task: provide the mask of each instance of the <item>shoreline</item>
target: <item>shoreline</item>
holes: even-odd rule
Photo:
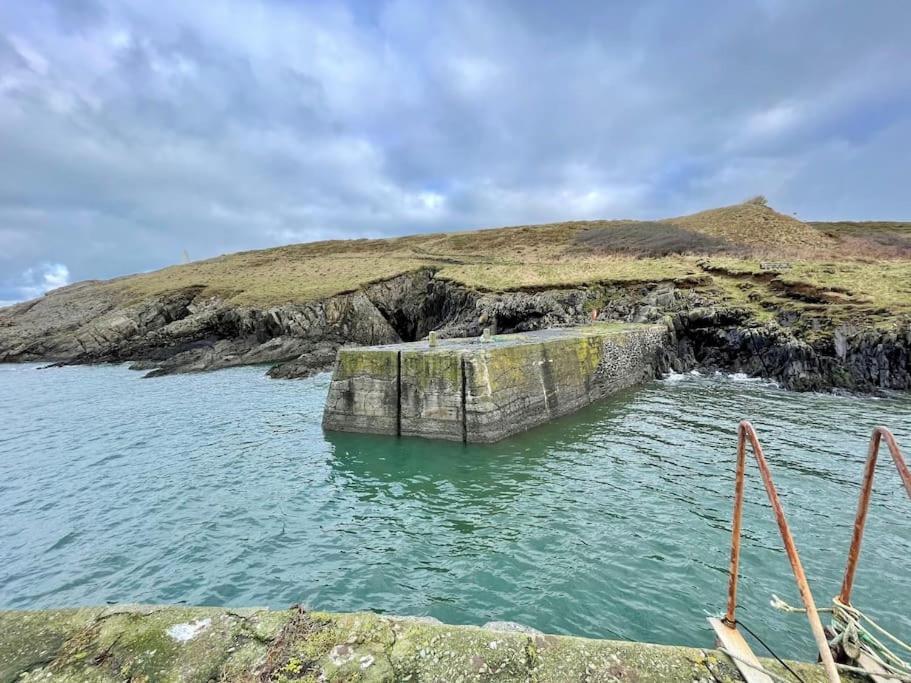
[[[802,391],[841,389],[869,394],[888,389],[911,390],[911,314],[860,304],[831,303],[798,291],[766,292],[769,282],[744,280],[741,274],[704,266],[701,278],[683,277],[632,283],[594,284],[489,292],[441,278],[430,268],[394,276],[349,292],[309,301],[268,304],[241,304],[193,287],[149,296],[137,302],[96,287],[71,286],[1,311],[0,362],[36,362],[66,365],[126,362],[149,377],[255,365],[268,366],[269,377],[283,379],[303,378],[333,368],[340,348],[421,341],[433,330],[442,339],[477,336],[489,326],[498,334],[584,327],[594,322],[664,324],[671,340],[664,362],[674,372],[718,370],[774,380],[787,389]]]

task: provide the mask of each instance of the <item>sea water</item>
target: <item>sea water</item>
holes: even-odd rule
[[[450,623],[482,624],[490,620],[512,620],[546,632],[708,647],[714,642],[704,617],[724,610],[726,596],[737,422],[748,417],[759,432],[817,602],[823,607],[837,593],[846,557],[869,433],[875,424],[886,424],[911,451],[911,396],[864,398],[794,393],[742,377],[678,375],[628,391],[570,416],[490,446],[322,432],[320,421],[329,375],[296,381],[270,381],[259,367],[150,379],[118,365],[38,370],[36,365],[0,365],[0,608],[26,609],[128,602],[285,607],[295,603],[332,611],[372,610],[391,614],[429,615]],[[799,605],[797,590],[754,461],[748,465],[738,617],[780,654],[812,658],[813,644],[804,615],[777,612],[768,605],[773,594]],[[878,472],[853,601],[900,635],[911,639],[911,505],[884,450]]]

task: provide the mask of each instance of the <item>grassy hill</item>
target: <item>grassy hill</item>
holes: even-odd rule
[[[424,267],[435,268],[436,276],[486,292],[570,286],[708,278],[713,294],[731,302],[768,309],[787,302],[825,303],[832,315],[859,313],[876,317],[911,312],[911,223],[806,223],[778,213],[761,202],[753,201],[661,221],[580,221],[449,233],[427,234],[380,240],[343,240],[308,243],[227,255],[98,284],[134,301],[191,286],[203,287],[203,295],[217,296],[240,305],[265,306],[308,301],[355,290],[365,285]],[[768,261],[787,264],[770,287]]]
[[[911,239],[907,224],[806,223],[774,211],[762,201],[755,201],[658,221],[579,221],[372,240],[326,241],[238,253],[103,282],[84,282],[55,290],[42,298],[0,310],[0,359],[9,361],[132,362],[156,375],[267,363],[276,377],[306,376],[331,364],[339,343],[373,344],[396,338],[417,340],[433,328],[450,335],[476,335],[483,320],[494,319],[507,330],[532,329],[539,326],[584,324],[593,314],[605,319],[660,321],[670,316],[679,332],[678,367],[704,366],[775,378],[790,388],[911,388],[909,324],[911,320]],[[366,293],[325,300],[366,288]],[[570,288],[536,297],[529,293]],[[407,274],[393,283],[366,287]]]

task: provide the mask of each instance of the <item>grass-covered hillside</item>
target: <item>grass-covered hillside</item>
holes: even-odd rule
[[[893,314],[911,311],[911,223],[806,223],[778,213],[757,199],[746,203],[660,221],[583,221],[413,236],[379,240],[351,240],[308,243],[228,255],[98,284],[135,300],[191,286],[204,287],[203,292],[242,305],[267,306],[320,299],[423,267],[434,267],[440,277],[486,292],[702,277],[721,297],[748,305],[775,306],[775,300],[826,304],[831,313]]]
[[[244,252],[104,282],[86,282],[55,290],[40,299],[0,310],[0,361],[131,362],[154,373],[189,372],[247,364],[271,363],[273,377],[304,376],[330,365],[340,344],[362,345],[423,338],[432,329],[449,336],[474,336],[492,320],[503,332],[583,324],[591,319],[636,322],[670,321],[679,333],[675,367],[717,367],[771,377],[792,388],[911,388],[911,234],[906,223],[807,223],[776,212],[758,198],[742,204],[656,221],[606,220],[569,222],[375,240],[326,241]]]

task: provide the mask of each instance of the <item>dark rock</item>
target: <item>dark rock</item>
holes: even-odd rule
[[[125,362],[151,376],[268,363],[270,377],[304,377],[331,367],[336,349],[345,344],[365,345],[422,339],[433,329],[442,337],[480,336],[483,326],[507,333],[586,324],[591,321],[667,322],[674,342],[661,360],[662,368],[679,372],[697,367],[739,372],[774,379],[787,388],[799,390],[840,389],[865,392],[911,388],[911,323],[905,320],[886,330],[851,323],[827,331],[824,319],[817,316],[805,319],[794,309],[773,310],[774,321],[758,321],[751,310],[717,307],[695,288],[698,282],[659,282],[496,293],[479,292],[437,277],[433,269],[425,268],[370,285],[362,290],[311,302],[264,307],[240,306],[206,294],[201,287],[189,287],[138,301],[130,300],[125,290],[85,282],[58,289],[41,298],[3,309],[0,319],[0,362],[49,361],[63,364]]]
[[[335,362],[338,346],[330,343],[318,345],[294,359],[280,363],[272,367],[267,373],[270,377],[278,379],[299,379],[308,377],[331,369]]]

